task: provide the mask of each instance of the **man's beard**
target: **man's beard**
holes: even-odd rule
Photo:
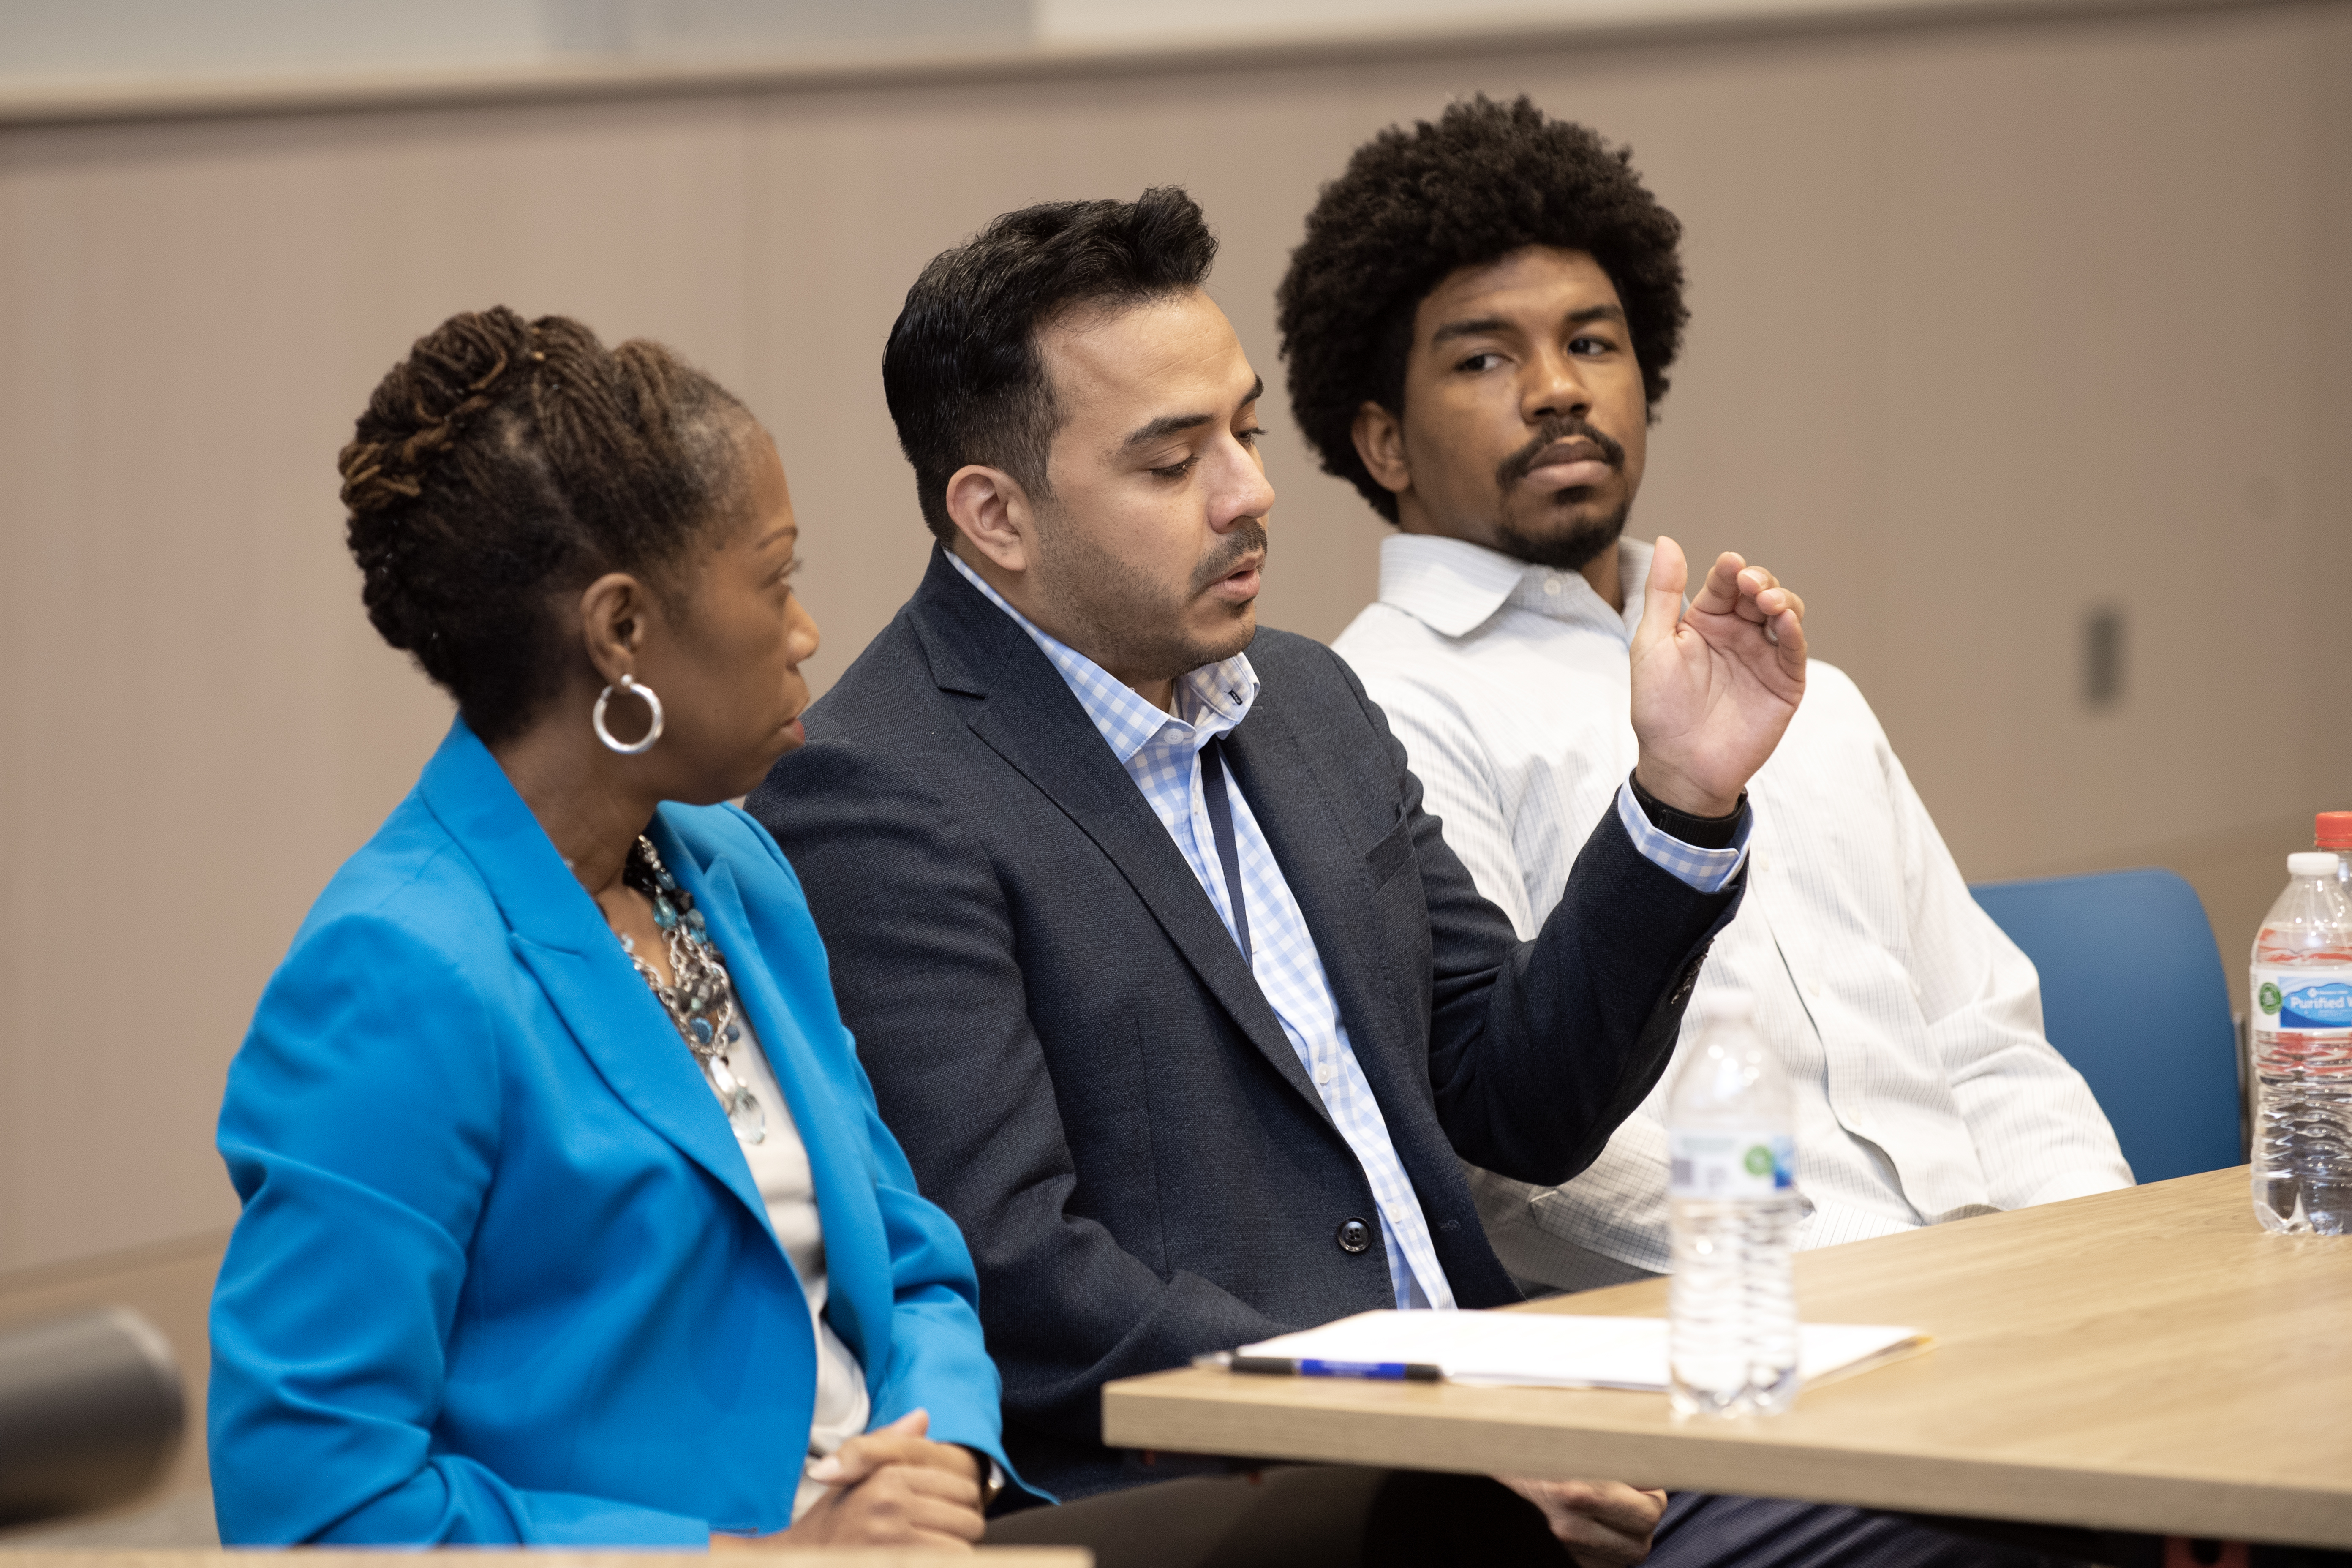
[[[1578,572],[1618,541],[1629,518],[1632,502],[1630,496],[1609,515],[1570,523],[1565,531],[1538,534],[1528,531],[1507,510],[1507,502],[1545,451],[1571,437],[1591,441],[1610,468],[1622,473],[1625,454],[1622,444],[1581,418],[1555,416],[1548,418],[1530,440],[1498,465],[1496,476],[1504,507],[1498,509],[1496,525],[1496,546],[1512,557],[1560,571]]]
[[[1088,642],[1097,664],[1145,679],[1173,679],[1233,656],[1247,646],[1255,628],[1230,646],[1231,632],[1212,641],[1190,635],[1182,624],[1185,612],[1212,585],[1232,573],[1248,555],[1267,551],[1267,532],[1259,518],[1243,518],[1228,529],[1212,555],[1198,567],[1180,599],[1170,601],[1157,584],[1133,572],[1057,514],[1050,502],[1036,510],[1040,539],[1040,581],[1058,602],[1074,635]]]
[[[1538,535],[1526,531],[1507,513],[1497,519],[1496,532],[1496,547],[1514,558],[1563,572],[1578,572],[1619,541],[1630,515],[1630,499],[1605,516],[1574,522],[1564,531]]]

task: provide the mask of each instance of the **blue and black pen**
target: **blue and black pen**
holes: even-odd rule
[[[1437,1364],[1398,1362],[1365,1362],[1252,1355],[1218,1352],[1194,1358],[1194,1366],[1223,1368],[1235,1373],[1271,1375],[1347,1378],[1384,1381],[1442,1382],[1444,1370]]]

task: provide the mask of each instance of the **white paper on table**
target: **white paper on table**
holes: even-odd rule
[[[1591,1387],[1663,1392],[1668,1387],[1667,1324],[1664,1318],[1605,1317],[1519,1311],[1421,1310],[1370,1311],[1241,1348],[1240,1354],[1346,1362],[1402,1362],[1436,1364],[1450,1382],[1494,1386]],[[1933,1343],[1927,1332],[1908,1327],[1807,1323],[1800,1328],[1800,1373],[1808,1385],[1876,1365]]]

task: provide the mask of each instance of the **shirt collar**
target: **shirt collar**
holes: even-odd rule
[[[1507,605],[1567,622],[1596,626],[1629,641],[1638,623],[1654,549],[1649,543],[1631,539],[1620,539],[1621,574],[1627,609],[1621,615],[1600,597],[1580,574],[1530,563],[1468,541],[1433,535],[1392,533],[1381,544],[1380,600],[1410,615],[1444,637],[1461,638],[1482,626]]]
[[[946,557],[960,574],[1031,637],[1056,669],[1123,766],[1148,743],[1171,729],[1193,750],[1241,724],[1254,703],[1260,683],[1244,652],[1190,671],[1176,680],[1177,715],[1156,707],[1084,655],[1042,630],[1014,607],[950,549]]]

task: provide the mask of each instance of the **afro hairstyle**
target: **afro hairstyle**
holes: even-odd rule
[[[1659,205],[1632,169],[1630,149],[1612,148],[1590,129],[1549,118],[1524,95],[1506,106],[1482,95],[1449,105],[1437,121],[1389,128],[1358,149],[1342,174],[1322,189],[1277,293],[1278,324],[1295,418],[1328,473],[1349,480],[1386,520],[1397,521],[1397,499],[1376,481],[1355,450],[1351,426],[1365,402],[1402,412],[1412,318],[1419,305],[1448,274],[1537,245],[1590,253],[1610,277],[1623,305],[1652,415],[1666,393],[1685,321],[1677,218]]]

